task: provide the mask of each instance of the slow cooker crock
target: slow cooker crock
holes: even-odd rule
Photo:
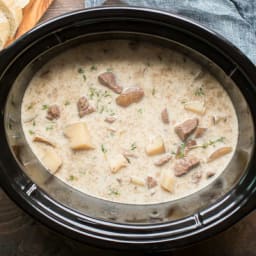
[[[255,128],[254,119],[256,115],[255,100],[256,70],[254,66],[240,51],[219,35],[193,22],[179,16],[151,9],[131,7],[103,7],[69,13],[38,26],[23,36],[0,54],[0,128],[1,136],[0,151],[0,184],[9,196],[22,208],[38,220],[53,229],[69,237],[94,245],[116,249],[137,250],[167,250],[188,245],[213,235],[225,229],[254,209],[256,203],[254,198],[256,186],[255,171]],[[50,174],[39,162],[27,144],[21,126],[21,102],[27,85],[35,72],[47,61],[67,49],[86,42],[107,39],[126,39],[150,41],[182,52],[198,62],[211,72],[221,83],[229,95],[235,107],[239,123],[239,134],[238,143],[234,157],[222,175],[211,184],[197,193],[175,201],[158,204],[144,205],[120,204],[96,198],[77,191]]]

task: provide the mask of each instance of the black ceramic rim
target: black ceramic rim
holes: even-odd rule
[[[19,168],[8,148],[7,138],[1,138],[0,149],[2,153],[0,160],[0,173],[1,185],[10,197],[22,208],[38,220],[53,229],[78,240],[99,246],[118,249],[134,250],[138,249],[149,250],[159,250],[172,249],[191,244],[213,235],[227,228],[239,220],[253,209],[255,205],[256,179],[253,170],[256,161],[255,156],[251,161],[248,171],[236,187],[224,198],[211,206],[211,209],[204,210],[186,218],[168,223],[147,225],[123,225],[76,215],[76,219],[66,208],[65,215],[53,208],[48,210],[44,206],[45,202],[51,203],[52,199],[37,188],[35,192],[41,194],[41,201],[35,200],[31,196],[34,187],[24,187],[23,190],[18,190],[17,181],[7,174],[9,168]],[[252,116],[256,118],[256,108],[253,104],[256,93],[255,89],[256,81],[256,68],[239,50],[218,34],[187,19],[171,14],[146,8],[126,7],[103,7],[91,9],[83,10],[63,15],[37,27],[23,36],[1,54],[0,73],[0,81],[6,74],[5,72],[18,55],[25,51],[28,45],[52,31],[57,31],[63,27],[81,22],[87,23],[108,18],[117,20],[142,19],[146,21],[175,26],[184,31],[189,31],[189,33],[217,51],[223,62],[224,71],[239,79],[243,79],[250,87],[242,88],[242,92],[251,109]],[[5,135],[4,124],[4,114],[6,97],[10,88],[2,86],[0,90],[0,102],[1,106],[0,121],[0,133]],[[211,56],[214,61],[216,56]]]

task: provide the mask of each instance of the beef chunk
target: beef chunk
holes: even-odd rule
[[[180,124],[175,127],[175,131],[176,133],[182,141],[184,141],[194,132],[198,125],[199,121],[197,118],[192,118],[194,119],[189,119]]]
[[[116,103],[121,106],[124,107],[126,107],[133,103],[137,103],[138,102],[143,98],[144,94],[144,92],[142,88],[136,87],[129,87],[131,88],[126,88],[116,99]]]
[[[157,182],[153,177],[149,176],[148,176],[146,180],[147,186],[149,189],[154,188],[156,185],[157,187]]]
[[[168,113],[167,108],[164,108],[161,113],[161,116],[163,123],[168,124],[169,124],[169,117]]]
[[[95,108],[89,105],[89,103],[88,99],[84,96],[80,98],[79,99],[77,103],[77,106],[80,119],[81,118],[86,115],[91,113],[95,111]]]
[[[100,83],[101,84],[107,87],[115,92],[119,94],[122,92],[123,88],[119,85],[117,84],[115,76],[112,72],[105,72],[101,74],[98,77],[98,79]]]
[[[207,128],[198,127],[195,131],[195,138],[201,138],[205,132],[206,132]]]
[[[48,108],[48,109],[46,118],[50,120],[58,119],[60,116],[60,107],[59,109],[58,105],[53,105]]]
[[[116,121],[116,118],[112,116],[108,116],[110,117],[107,117],[103,120],[108,123],[112,123]]]
[[[170,153],[166,153],[166,154],[159,158],[154,164],[157,166],[161,166],[170,161],[172,157],[172,156]]]
[[[189,172],[190,170],[200,164],[200,160],[193,156],[189,156],[184,158],[183,158],[176,161],[176,163],[174,167],[175,176],[179,177]]]

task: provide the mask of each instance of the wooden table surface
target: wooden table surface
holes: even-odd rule
[[[139,253],[128,253],[108,252],[95,248],[79,244],[51,231],[47,228],[37,223],[18,208],[0,189],[0,256],[64,256],[97,255],[134,255],[143,255]],[[189,248],[163,254],[164,255],[173,256],[194,255],[201,256],[205,255],[216,256],[251,256],[256,255],[256,213],[254,212],[226,231],[206,241],[201,242]],[[63,13],[74,10],[84,8],[84,0],[56,0],[42,19],[42,22]]]

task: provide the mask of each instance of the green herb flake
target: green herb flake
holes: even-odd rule
[[[109,188],[109,193],[107,194],[112,195],[119,196],[120,194],[120,193],[117,189],[113,188]]]
[[[29,103],[29,107],[28,105],[27,110],[29,110],[33,108],[35,104],[33,101],[30,105]]]
[[[84,75],[86,74],[83,74],[83,80],[86,81],[87,79],[88,78]]]
[[[73,181],[78,179],[74,176],[74,175],[70,175],[68,179],[69,181]]]
[[[33,130],[29,130],[29,134],[32,135],[36,134],[35,133]]]
[[[77,72],[80,74],[84,74],[84,72],[85,72],[83,68],[79,67],[81,68],[78,68]]]
[[[46,127],[46,131],[52,130],[53,129],[53,125],[48,126]]]
[[[137,110],[138,112],[138,113],[142,114],[143,112],[143,110],[141,108]]]
[[[136,142],[132,143],[130,148],[132,149],[130,150],[135,150],[137,147],[136,143],[134,143]]]
[[[103,144],[101,144],[101,150],[105,155],[107,152],[107,150]]]
[[[107,97],[111,97],[111,96],[110,92],[109,92],[105,90],[102,96],[106,98]]]
[[[187,144],[183,143],[179,146],[178,152],[176,156],[178,158],[184,158],[185,156],[185,151],[186,145]]]
[[[186,104],[187,100],[183,100],[182,99],[181,104]]]
[[[50,107],[49,106],[45,104],[42,106],[42,110],[46,110]]]
[[[33,120],[32,125],[35,126],[36,126],[36,122],[37,121]]]
[[[100,108],[99,113],[103,113],[105,109],[104,105],[103,104]]]
[[[90,69],[91,71],[96,70],[97,70],[97,66],[93,65],[90,67]]]
[[[196,95],[194,96],[201,96],[205,95],[204,91],[202,87],[203,86],[200,87],[196,89],[194,94]]]
[[[152,95],[154,96],[156,93],[156,89],[154,87],[152,90]]]
[[[113,70],[114,69],[110,67],[105,70],[108,72],[112,72]]]
[[[64,103],[65,107],[66,106],[70,105],[70,101],[66,100]]]
[[[221,137],[215,140],[210,140],[202,145],[201,147],[205,149],[209,146],[216,146],[217,143],[223,143],[225,138],[226,137]]]

